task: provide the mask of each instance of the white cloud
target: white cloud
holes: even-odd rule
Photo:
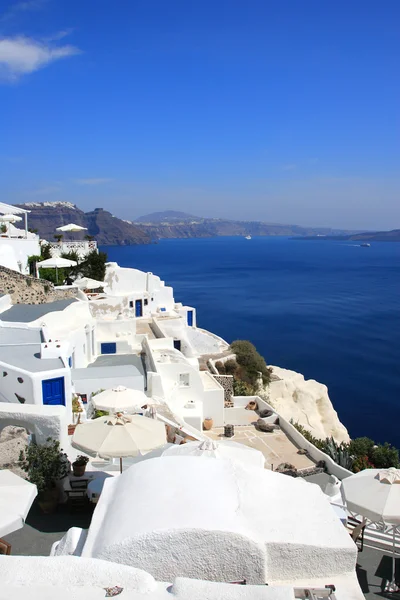
[[[19,36],[12,38],[0,38],[0,78],[10,81],[16,81],[22,76],[36,71],[60,59],[75,55],[79,53],[79,49],[71,45],[57,46],[39,41],[23,36]]]
[[[85,178],[83,179],[78,179],[74,180],[75,183],[79,185],[98,185],[110,182],[113,179],[107,178]]]
[[[4,22],[16,18],[19,14],[24,13],[31,11],[38,11],[44,8],[48,1],[49,0],[27,0],[18,2],[10,6],[0,17],[0,22]]]

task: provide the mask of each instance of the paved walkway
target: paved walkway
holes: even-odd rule
[[[54,514],[44,515],[35,501],[29,513],[24,527],[3,538],[12,545],[11,551],[11,555],[49,556],[53,542],[60,540],[68,529],[72,527],[78,527],[86,529],[89,527],[93,511],[89,508],[88,512],[83,512],[71,513],[65,505],[59,505],[57,510]]]
[[[240,426],[235,426],[235,434],[233,438],[225,438],[224,437],[224,428],[220,427],[213,428],[213,431],[205,432],[208,437],[217,440],[223,438],[226,440],[230,439],[261,451],[266,459],[266,468],[271,468],[275,469],[280,463],[289,463],[293,465],[298,469],[313,467],[314,463],[309,457],[298,453],[299,448],[288,438],[284,432],[280,429],[270,433],[258,431],[253,425],[244,425]]]

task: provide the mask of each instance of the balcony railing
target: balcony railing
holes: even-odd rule
[[[58,243],[54,242],[50,243],[50,247],[51,253],[53,257],[59,256],[64,253],[75,252],[82,258],[94,251],[98,252],[97,241],[77,240],[75,241],[62,241]]]

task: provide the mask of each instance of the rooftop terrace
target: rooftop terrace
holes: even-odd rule
[[[307,469],[315,466],[314,462],[306,455],[298,454],[299,449],[286,435],[283,431],[279,429],[269,433],[258,431],[253,425],[243,425],[235,426],[235,433],[233,438],[224,438],[224,427],[214,427],[212,431],[204,432],[210,439],[218,440],[222,438],[245,444],[247,446],[252,447],[262,452],[266,460],[266,468],[271,468],[275,469],[280,463],[289,463],[293,465],[298,469]],[[245,411],[251,413],[254,411]],[[255,420],[253,415],[252,419]]]
[[[42,317],[51,312],[61,311],[77,300],[73,298],[69,299],[59,300],[53,302],[33,305],[25,304],[17,304],[0,314],[0,320],[10,322],[18,322],[27,323],[32,322]]]

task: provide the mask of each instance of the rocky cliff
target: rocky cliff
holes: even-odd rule
[[[273,366],[274,381],[272,381],[266,391],[266,399],[269,398],[273,406],[282,416],[288,420],[292,419],[306,428],[317,438],[324,439],[331,436],[338,442],[349,442],[349,435],[345,426],[341,423],[328,395],[328,390],[326,386],[314,380],[305,380],[303,374]]]
[[[36,229],[41,237],[53,242],[57,227],[72,223],[88,228],[85,234],[94,235],[99,245],[130,245],[151,243],[149,234],[136,225],[113,216],[110,212],[99,208],[86,213],[70,202],[46,202],[44,203],[30,203],[18,205],[31,211],[28,217],[29,228]],[[84,234],[68,234],[64,233],[64,239],[75,239]]]

